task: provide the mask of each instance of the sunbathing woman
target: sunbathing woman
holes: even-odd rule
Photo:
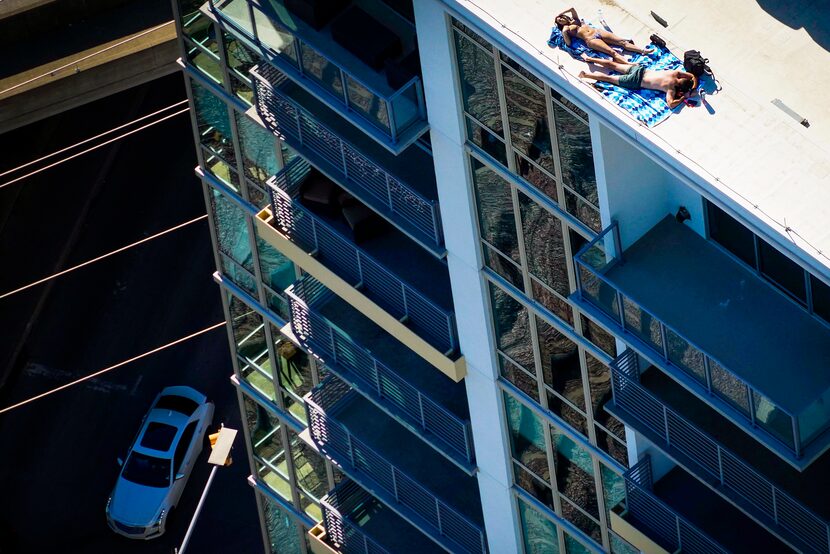
[[[592,27],[580,20],[574,8],[570,8],[555,17],[555,22],[562,34],[565,42],[570,48],[572,36],[582,39],[588,47],[594,50],[611,56],[615,62],[624,63],[629,61],[610,46],[619,46],[626,50],[642,54],[647,54],[653,51],[653,48],[645,49],[639,48],[630,41],[605,30]]]

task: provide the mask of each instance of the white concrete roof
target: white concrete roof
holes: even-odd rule
[[[830,279],[830,0],[682,0],[530,0],[444,0],[448,5],[500,31],[505,41],[498,45],[522,57],[554,84],[571,82],[567,92],[670,164],[683,170],[697,186],[733,208],[761,232],[788,247],[796,255]],[[546,44],[555,15],[573,4],[580,16],[597,24],[597,12],[601,7],[606,22],[617,33],[644,45],[654,31],[667,40],[672,51],[681,58],[685,50],[698,49],[706,56],[723,87],[723,92],[707,98],[710,107],[686,108],[651,130],[641,125],[574,76],[588,66],[561,51],[549,48]],[[770,102],[776,97],[810,122],[808,129]],[[650,14],[651,9],[669,23],[664,29]]]

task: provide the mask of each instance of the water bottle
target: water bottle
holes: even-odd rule
[[[606,31],[611,32],[611,30],[609,26],[604,19],[603,12],[601,8],[599,8],[597,12],[597,17],[599,22],[603,27]]]

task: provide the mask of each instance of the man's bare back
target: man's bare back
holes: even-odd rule
[[[615,75],[593,72],[588,73],[584,72],[579,73],[579,78],[588,78],[609,83],[632,90],[643,89],[657,90],[666,93],[666,101],[672,110],[690,96],[697,86],[697,78],[692,74],[678,70],[649,70],[638,64],[622,63],[603,59],[584,56],[584,61],[615,71],[621,75]]]

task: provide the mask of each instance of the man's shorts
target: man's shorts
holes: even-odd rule
[[[619,85],[620,87],[632,90],[637,90],[641,88],[641,86],[645,69],[641,64],[635,64],[623,75],[619,76]]]

